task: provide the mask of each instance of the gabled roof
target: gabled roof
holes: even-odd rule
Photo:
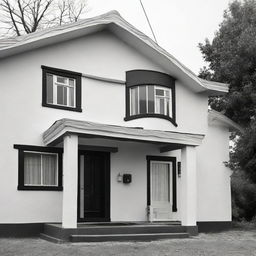
[[[168,74],[181,81],[196,92],[206,92],[209,94],[222,94],[228,92],[228,84],[218,83],[204,80],[199,78],[191,70],[186,67],[173,56],[162,48],[150,38],[138,30],[121,17],[117,11],[112,11],[102,15],[62,26],[54,27],[22,36],[4,39],[0,40],[0,59],[20,53],[45,46],[76,38],[107,29],[115,34],[119,38],[136,49],[156,63],[165,70]]]
[[[240,131],[241,133],[243,132],[243,128],[239,125],[223,114],[217,111],[210,109],[212,110],[208,110],[208,117],[209,123],[213,123],[217,121],[223,125],[227,127],[232,131]]]

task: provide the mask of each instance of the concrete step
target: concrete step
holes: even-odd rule
[[[76,234],[83,235],[97,235],[118,234],[136,234],[155,233],[179,233],[186,232],[186,228],[181,226],[123,226],[103,227],[99,227],[95,227],[79,228],[76,233]]]
[[[70,242],[98,242],[117,241],[148,241],[164,239],[171,239],[186,238],[190,237],[188,233],[144,233],[142,234],[120,234],[90,235],[70,235]]]
[[[61,243],[63,243],[66,241],[50,236],[43,233],[40,233],[40,238],[53,243],[59,243],[57,244]]]
[[[52,224],[48,224],[44,226],[44,234],[66,240],[71,234],[76,235],[97,235],[120,234],[135,234],[158,233],[183,233],[187,232],[186,227],[178,225],[129,225],[131,226],[125,225],[113,226],[105,225],[107,226],[87,225],[81,225],[76,229],[64,229],[59,226]]]

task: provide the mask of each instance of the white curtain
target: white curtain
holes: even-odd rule
[[[131,105],[130,107],[131,115],[134,115],[139,114],[138,105],[138,87],[137,87],[130,89],[130,93],[131,101],[130,100]]]
[[[43,181],[43,185],[57,185],[57,165],[56,160],[57,162],[56,155],[50,155],[44,154],[46,155],[42,155],[42,163]]]
[[[169,186],[170,178],[169,173],[170,175],[169,168],[169,164],[167,163],[152,163],[151,177],[152,181],[152,201],[159,202],[169,202],[170,200],[170,195],[169,197],[170,191]]]
[[[28,152],[24,153],[24,184],[27,185],[57,185],[57,156],[52,154],[53,155],[49,154],[31,153]]]
[[[27,185],[40,185],[41,183],[41,156],[40,154],[30,153],[24,153],[24,184]]]

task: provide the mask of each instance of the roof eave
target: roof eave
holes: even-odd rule
[[[239,125],[223,114],[217,111],[211,109],[211,110],[208,111],[208,119],[210,123],[217,121],[221,123],[223,125],[229,128],[230,131],[238,131],[242,133],[244,132],[244,129]]]

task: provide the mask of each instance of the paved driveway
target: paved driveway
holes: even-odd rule
[[[94,243],[58,244],[51,243],[37,238],[31,239],[0,239],[0,256],[12,256],[16,255],[23,256],[48,256],[52,255],[69,256],[75,255],[76,256],[92,256],[97,255],[101,256],[118,255],[127,255],[131,256],[135,255],[150,256],[163,256],[167,255],[176,256],[212,256],[216,255],[221,256],[229,255],[236,256],[256,256],[256,230],[249,231],[232,231],[213,234],[201,234],[197,237],[186,239],[179,239],[145,242],[116,242]]]

